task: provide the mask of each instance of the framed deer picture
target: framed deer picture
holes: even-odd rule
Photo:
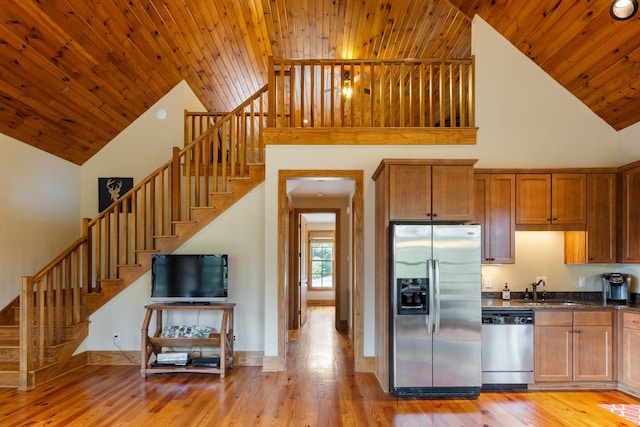
[[[133,178],[112,177],[110,178],[98,178],[99,194],[99,212],[102,212],[119,199],[130,190],[133,188]],[[131,212],[131,204],[127,203],[127,212]],[[124,210],[122,205],[119,212]]]

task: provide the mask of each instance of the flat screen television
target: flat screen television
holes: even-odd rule
[[[151,270],[151,301],[158,302],[193,303],[222,302],[228,301],[228,254],[153,254]]]

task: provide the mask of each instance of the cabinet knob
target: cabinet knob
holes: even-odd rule
[[[434,218],[438,216],[438,215],[434,213],[433,215],[432,213],[432,217]]]

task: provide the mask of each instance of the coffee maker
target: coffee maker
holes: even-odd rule
[[[628,304],[629,300],[629,286],[630,278],[628,274],[620,273],[602,273],[603,295],[603,302],[608,302]]]

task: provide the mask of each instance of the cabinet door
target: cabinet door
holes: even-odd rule
[[[640,363],[638,363],[638,357],[640,354],[640,314],[630,313],[623,313],[622,346],[622,365],[621,382],[632,387],[640,388]]]
[[[483,243],[482,248],[482,262],[486,264],[491,263],[497,263],[506,264],[515,262],[515,174],[475,174],[475,221],[479,222],[482,226]]]
[[[551,193],[551,220],[552,224],[567,225],[565,224],[578,225],[586,225],[586,199],[587,185],[586,174],[557,174],[553,173],[551,177],[552,182]]]
[[[621,254],[620,252],[621,262],[640,262],[640,167],[636,167],[622,172],[622,232],[620,246]]]
[[[570,382],[573,378],[573,359],[572,326],[541,326],[535,325],[535,372],[534,377],[536,382]]]
[[[489,205],[489,198],[490,174],[474,174],[474,201],[475,205],[474,210],[474,222],[479,223],[481,227],[482,238],[481,243],[481,259],[483,264],[491,263],[490,237],[491,229],[489,221],[490,212]]]
[[[523,225],[546,225],[550,224],[551,204],[551,174],[516,174],[516,224]]]
[[[431,220],[431,166],[427,165],[391,165],[389,168],[389,177],[390,181],[389,188],[389,211],[391,220]]]
[[[473,188],[474,178],[472,166],[460,165],[435,165],[431,167],[432,179],[431,195],[432,211],[432,220],[437,221],[470,221],[473,217]]]
[[[616,263],[617,240],[616,223],[616,210],[617,204],[616,199],[617,175],[612,173],[604,174],[588,174],[587,180],[587,263]]]
[[[612,311],[574,311],[573,316],[574,363],[574,381],[611,381],[613,377],[613,327]]]
[[[574,325],[573,337],[574,339],[574,381],[611,381],[613,377],[612,372],[613,368],[612,355],[612,326],[584,326]]]

